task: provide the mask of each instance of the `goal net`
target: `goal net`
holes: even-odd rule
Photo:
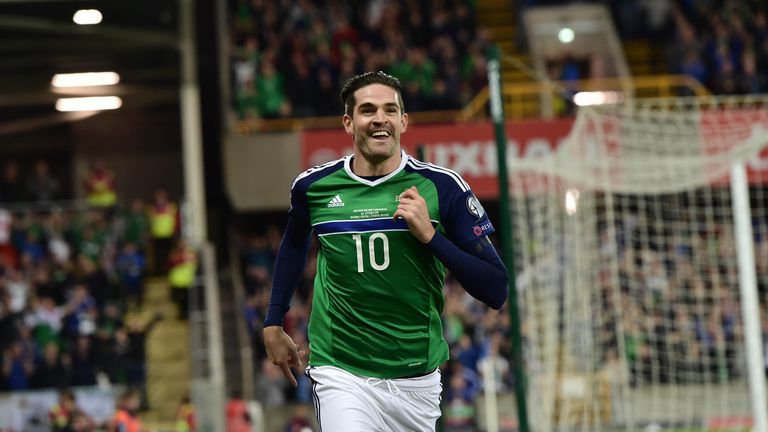
[[[753,247],[752,273],[757,275],[756,299],[768,290],[768,156],[768,100],[707,98],[635,101],[580,110],[571,134],[553,155],[531,160],[510,160],[510,186],[528,398],[529,421],[533,430],[612,430],[641,428],[687,430],[749,428],[753,419],[747,351],[743,300],[740,287],[738,242]],[[732,167],[746,166],[747,203],[734,211]],[[736,234],[734,216],[746,214],[748,232]]]

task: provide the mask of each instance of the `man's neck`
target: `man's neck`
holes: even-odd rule
[[[394,155],[387,159],[380,162],[372,161],[367,159],[359,153],[355,154],[351,163],[352,172],[358,176],[364,177],[375,176],[384,176],[396,170],[400,164],[402,156],[401,151],[398,150]]]

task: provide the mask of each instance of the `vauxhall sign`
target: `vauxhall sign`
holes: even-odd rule
[[[408,153],[415,156],[417,147],[424,146],[427,161],[452,169],[464,177],[478,197],[485,199],[496,199],[498,195],[496,152],[492,124],[487,122],[429,125],[410,124],[406,133],[401,136],[401,144]],[[557,119],[553,120],[534,120],[506,123],[507,141],[507,158],[532,159],[552,154],[568,135],[573,124],[573,119]],[[351,154],[353,144],[350,136],[344,130],[326,130],[304,131],[301,136],[303,169]],[[702,152],[707,153],[711,143],[723,141],[717,139],[723,120],[722,115],[711,114],[702,116],[701,125]],[[768,148],[761,155],[746,164],[751,183],[768,183]],[[743,123],[744,139],[748,136],[755,121],[748,111],[739,116],[729,115],[727,121]],[[588,144],[582,151],[589,152],[594,150]]]
[[[408,153],[415,156],[417,147],[424,146],[427,161],[452,169],[464,177],[479,198],[497,199],[498,187],[496,182],[497,168],[495,143],[492,126],[489,122],[439,125],[425,125],[411,124],[405,134],[401,135],[401,144]],[[556,120],[541,120],[507,124],[507,158],[533,158],[552,153],[568,134],[573,123],[572,119],[560,119]],[[302,165],[306,168],[345,156],[353,151],[351,137],[342,130],[318,130],[302,132]]]

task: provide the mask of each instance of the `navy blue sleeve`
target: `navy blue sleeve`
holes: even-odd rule
[[[437,232],[428,246],[470,295],[495,309],[500,309],[507,298],[508,284],[507,270],[493,245],[487,236],[495,231],[482,205],[462,178],[459,182],[449,181],[441,184],[440,204],[441,222],[445,230],[445,237]]]
[[[462,246],[468,243],[472,243],[479,238],[485,237],[494,232],[495,230],[480,202],[470,190],[463,191],[452,186],[441,195],[441,218],[448,238],[457,245]]]
[[[508,289],[508,281],[507,270],[493,245],[486,235],[467,242],[460,248],[444,236],[437,232],[427,246],[446,267],[470,295],[492,308],[497,310],[501,308],[506,300]]]
[[[296,183],[291,192],[291,206],[288,217],[288,222],[277,256],[274,269],[272,288],[269,306],[266,318],[264,322],[264,327],[282,325],[284,317],[289,309],[292,296],[303,274],[310,242],[311,227],[306,199],[306,192],[301,187],[301,183]]]

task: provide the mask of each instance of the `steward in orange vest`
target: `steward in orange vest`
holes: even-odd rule
[[[128,390],[122,394],[119,398],[117,406],[117,410],[110,423],[109,432],[144,432],[141,422],[138,416],[138,409],[140,405],[140,395],[134,390]]]

